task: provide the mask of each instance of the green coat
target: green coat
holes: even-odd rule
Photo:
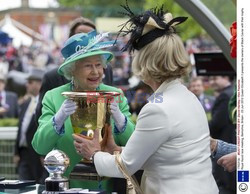
[[[56,88],[47,92],[44,97],[42,103],[42,114],[39,120],[39,126],[33,138],[32,143],[33,147],[39,154],[44,155],[48,154],[52,149],[58,149],[66,153],[70,159],[70,165],[66,171],[64,175],[68,178],[71,171],[72,171],[74,167],[82,158],[80,155],[78,155],[73,144],[73,140],[72,135],[73,131],[71,123],[70,117],[64,122],[65,134],[63,135],[58,135],[53,128],[52,119],[56,113],[60,108],[62,104],[66,98],[60,94],[66,91],[71,91],[71,84],[69,83],[62,86]],[[119,107],[121,111],[127,118],[127,124],[124,132],[120,133],[113,133],[115,141],[117,145],[124,146],[133,132],[135,127],[134,123],[130,119],[131,113],[129,112],[129,108],[126,97],[123,96],[119,103]],[[81,188],[98,189],[98,182],[94,181],[82,181],[70,180],[70,187]],[[99,84],[98,90],[113,91],[121,93],[123,92],[120,89],[103,84]],[[112,190],[111,181],[103,181],[102,185],[104,189]],[[113,129],[114,131],[114,121],[112,120]]]

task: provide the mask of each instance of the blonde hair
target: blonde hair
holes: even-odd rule
[[[136,53],[132,63],[132,68],[135,75],[140,77],[142,80],[146,80],[150,78],[157,82],[163,83],[166,80],[172,80],[186,75],[190,72],[191,68],[191,64],[189,60],[189,57],[185,49],[182,41],[178,35],[174,34],[165,35],[158,38],[141,49]]]

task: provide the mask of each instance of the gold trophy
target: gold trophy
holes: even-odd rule
[[[69,99],[73,100],[77,104],[77,108],[75,112],[70,116],[73,130],[75,134],[85,138],[92,139],[95,132],[99,133],[99,143],[104,135],[105,131],[105,126],[110,126],[110,113],[109,106],[110,102],[115,101],[119,98],[120,93],[116,92],[98,91],[85,91],[83,92],[63,92],[62,95]],[[99,177],[96,171],[94,164],[90,160],[82,159],[74,168],[70,175],[70,179],[93,180],[99,180]]]

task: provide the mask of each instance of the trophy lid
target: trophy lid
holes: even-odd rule
[[[66,170],[69,165],[70,161],[68,156],[62,151],[58,150],[53,150],[47,154],[44,160],[44,165],[46,169],[49,173],[54,173],[63,174]]]

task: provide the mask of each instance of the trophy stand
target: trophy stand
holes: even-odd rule
[[[70,179],[81,180],[86,180],[101,181],[103,178],[98,175],[94,165],[93,163],[88,163],[84,161],[81,161],[75,166],[70,174]]]

